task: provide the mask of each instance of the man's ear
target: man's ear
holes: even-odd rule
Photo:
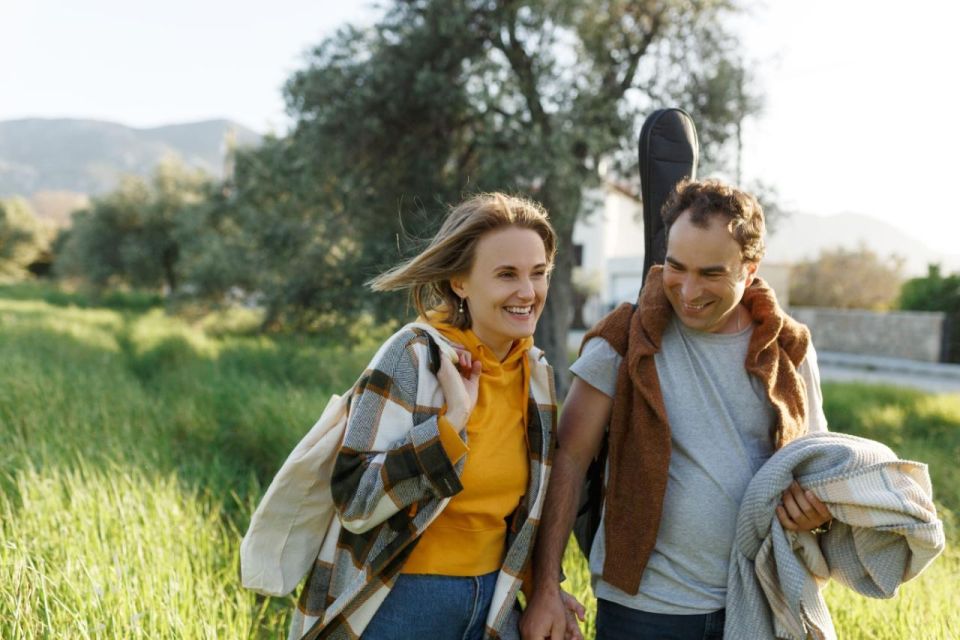
[[[759,266],[759,262],[745,262],[746,274],[746,282],[745,286],[748,287],[752,285],[756,277]]]

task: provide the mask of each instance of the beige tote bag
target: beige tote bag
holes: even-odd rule
[[[274,478],[254,513],[240,549],[241,580],[244,587],[268,596],[283,596],[292,592],[316,560],[325,539],[332,535],[338,536],[341,528],[333,500],[330,481],[338,450],[343,440],[353,387],[342,396],[333,395],[316,423],[290,454]],[[426,331],[444,356],[456,362],[458,353],[433,327],[424,323],[410,323],[404,329],[416,328]]]

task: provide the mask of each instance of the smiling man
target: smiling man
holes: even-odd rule
[[[752,195],[716,181],[684,181],[662,208],[667,234],[666,263],[651,269],[637,305],[624,304],[606,317],[586,336],[581,356],[570,369],[576,376],[560,419],[557,451],[535,555],[535,590],[521,626],[525,639],[563,638],[566,610],[560,599],[559,564],[572,527],[584,474],[606,436],[609,445],[603,516],[590,556],[591,577],[598,601],[597,639],[722,639],[728,567],[740,501],[753,474],[776,449],[805,432],[826,430],[816,358],[807,329],[783,314],[772,291],[757,275],[764,248],[765,225],[761,206]],[[825,505],[793,483],[776,512],[785,529],[814,530],[831,520]]]

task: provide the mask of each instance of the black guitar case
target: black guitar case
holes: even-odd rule
[[[645,248],[643,273],[645,277],[652,265],[664,263],[666,246],[665,230],[661,214],[662,207],[670,194],[678,183],[685,178],[695,179],[699,158],[699,147],[696,129],[692,117],[680,108],[658,109],[645,120],[639,139],[639,160],[644,227]]]
[[[639,137],[639,161],[644,228],[644,279],[652,265],[664,263],[666,247],[665,229],[661,214],[662,207],[677,183],[686,178],[695,179],[699,156],[699,145],[695,125],[690,115],[680,108],[658,109],[646,118]],[[604,475],[608,445],[605,437],[600,452],[588,468],[574,527],[574,533],[581,551],[588,557],[601,518],[603,499]]]

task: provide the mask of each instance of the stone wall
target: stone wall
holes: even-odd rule
[[[790,315],[809,327],[817,350],[901,358],[930,362],[939,362],[941,355],[944,314],[940,312],[878,312],[821,308],[795,307],[789,310]]]

